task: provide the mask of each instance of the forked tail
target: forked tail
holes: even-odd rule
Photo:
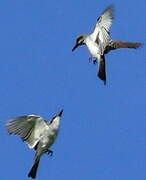
[[[103,83],[106,84],[106,70],[105,59],[104,55],[102,55],[100,60],[99,65],[98,77],[105,82]]]
[[[36,160],[33,165],[29,173],[28,172],[28,177],[30,177],[34,179],[36,178],[37,171],[39,163],[40,160]]]

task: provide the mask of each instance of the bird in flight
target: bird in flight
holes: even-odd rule
[[[63,113],[63,110],[60,111],[60,112],[51,119],[51,121],[44,120],[43,117],[42,117],[38,115],[29,115],[17,117],[9,121],[6,125],[7,129],[9,134],[12,134],[20,136],[22,139],[22,140],[26,142],[29,148],[36,150],[34,161],[33,165],[29,173],[28,172],[28,177],[35,178],[36,178],[37,171],[41,156],[46,153],[51,155],[52,157],[53,152],[50,148],[53,144],[55,141],[59,131],[60,125],[60,120]]]
[[[106,54],[110,52],[112,50],[123,48],[132,48],[136,49],[140,47],[142,44],[143,43],[133,42],[125,42],[117,40],[111,40],[110,35],[110,28],[112,24],[114,17],[114,8],[111,4],[111,6],[107,7],[100,17],[97,20],[97,22],[94,29],[92,33],[87,35],[88,34],[83,34],[79,36],[76,40],[76,43],[72,50],[73,51],[78,47],[82,45],[86,45],[88,49],[92,56],[92,57],[89,58],[91,61],[92,59],[94,64],[98,62],[99,68],[97,76],[102,80],[104,81],[104,84],[106,84],[106,73],[105,54]]]

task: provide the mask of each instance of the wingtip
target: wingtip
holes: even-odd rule
[[[107,7],[110,9],[114,9],[115,7],[115,5],[113,4],[111,4]]]
[[[110,13],[112,17],[113,20],[114,18],[114,12],[115,8],[114,4],[109,5],[105,10],[104,13],[107,11],[110,12]]]
[[[144,43],[137,43],[137,48],[140,48],[144,46]]]
[[[110,8],[113,12],[115,8],[115,5],[113,4],[111,4],[107,6],[106,10],[109,9],[110,11]]]

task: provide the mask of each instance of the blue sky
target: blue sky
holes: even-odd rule
[[[64,108],[64,115],[59,136],[52,149],[54,153],[52,158],[46,155],[42,158],[38,172],[38,180],[46,180],[50,179],[57,180],[73,179],[96,180],[130,180],[145,180],[146,128],[146,58],[145,54],[146,50],[145,46],[137,50],[118,50],[111,53],[106,56],[107,64],[107,84],[105,87],[103,82],[96,77],[98,67],[88,62],[90,54],[84,46],[72,53],[71,50],[74,45],[76,37],[83,33],[90,33],[93,29],[97,18],[109,4],[115,4],[115,18],[111,30],[112,38],[120,40],[141,42],[145,43],[146,39],[145,6],[145,0],[134,1],[128,0],[126,2],[114,0],[99,1],[95,0],[81,0],[71,1],[65,0],[59,1],[55,0],[51,1],[45,0],[4,0],[0,2],[0,20],[1,24],[0,33],[0,80],[1,84],[0,93],[0,131],[1,151],[0,176],[3,180],[18,179],[25,180],[32,164],[34,153],[23,143],[19,137],[13,136],[9,136],[5,128],[5,123],[10,119],[17,116],[29,114],[41,114],[45,119],[49,119],[62,108]]]

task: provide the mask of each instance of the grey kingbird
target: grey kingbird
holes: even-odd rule
[[[93,32],[92,33],[87,35],[87,34],[80,35],[76,40],[76,43],[72,50],[73,51],[78,47],[82,45],[86,45],[88,49],[92,56],[92,57],[88,58],[91,60],[94,59],[93,62],[94,64],[98,61],[99,66],[98,77],[105,82],[103,83],[106,84],[106,75],[105,58],[105,54],[106,54],[112,50],[118,49],[121,48],[134,48],[134,49],[138,48],[143,44],[141,43],[126,42],[115,40],[111,40],[110,37],[110,28],[112,24],[114,17],[114,9],[112,5],[105,9],[105,10],[102,14],[97,20],[97,22]]]
[[[51,119],[51,121],[44,120],[43,117],[42,117],[38,115],[29,115],[17,117],[9,121],[6,125],[7,129],[9,134],[12,134],[20,136],[24,142],[25,141],[27,143],[29,148],[36,150],[35,156],[34,159],[34,163],[29,173],[28,172],[28,177],[35,178],[36,178],[37,169],[38,167],[41,156],[45,153],[52,155],[53,151],[50,148],[53,144],[55,141],[59,131],[60,125],[60,120],[63,113],[63,110],[60,111],[60,112]]]

